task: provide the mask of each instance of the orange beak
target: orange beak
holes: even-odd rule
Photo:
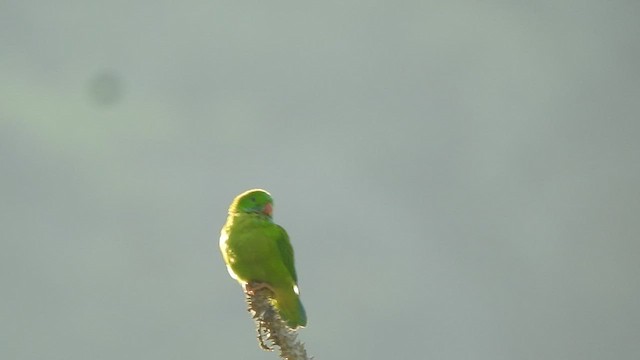
[[[271,203],[267,203],[264,207],[263,213],[269,216],[270,217],[272,216],[273,208]]]

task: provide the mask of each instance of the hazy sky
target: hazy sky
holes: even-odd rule
[[[299,335],[315,359],[630,359],[640,357],[640,260],[640,142],[640,1],[550,1],[414,1],[293,1],[99,2],[1,1],[0,13],[0,359],[276,359],[277,355],[259,350],[240,287],[227,274],[217,247],[219,233],[232,197],[248,188],[263,187],[275,197],[275,220],[287,229],[294,244],[300,287],[310,324]]]

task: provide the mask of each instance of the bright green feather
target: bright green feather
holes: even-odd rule
[[[294,265],[294,253],[286,231],[272,221],[271,212],[273,201],[270,195],[265,190],[255,189],[243,193],[236,197],[230,206],[227,220],[221,232],[220,247],[222,254],[230,275],[244,285],[248,283],[258,283],[265,284],[275,292],[275,305],[281,317],[292,328],[306,325],[306,314],[298,295],[297,284],[297,277]]]

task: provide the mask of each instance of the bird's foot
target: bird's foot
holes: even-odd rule
[[[269,285],[265,283],[257,282],[251,282],[244,284],[244,292],[250,295],[254,295],[257,291],[264,289],[268,289],[272,292],[274,292],[274,289]]]

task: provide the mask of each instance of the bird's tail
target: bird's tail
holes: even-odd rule
[[[293,287],[288,289],[280,289],[276,291],[276,307],[281,318],[286,322],[289,327],[293,329],[306,326],[307,322],[306,313],[298,294],[293,291]]]

